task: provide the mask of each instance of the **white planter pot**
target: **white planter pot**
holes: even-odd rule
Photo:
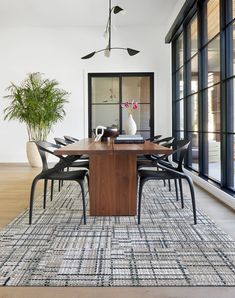
[[[132,116],[132,114],[129,114],[129,116],[126,122],[125,129],[126,134],[131,135],[135,135],[137,130],[137,127],[135,122]]]
[[[42,163],[40,155],[38,151],[38,149],[35,143],[36,142],[31,141],[26,143],[26,150],[28,161],[32,168],[33,167],[42,167]]]

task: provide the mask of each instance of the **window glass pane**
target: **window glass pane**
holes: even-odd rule
[[[233,23],[233,75],[235,75],[235,23]],[[232,72],[231,70],[230,73]]]
[[[190,63],[191,75],[190,94],[194,93],[198,91],[198,55],[197,55],[191,59]]]
[[[208,41],[214,37],[220,30],[220,11],[219,13],[220,5],[219,7],[220,0],[209,0],[207,3],[207,39]]]
[[[181,100],[176,102],[176,129],[179,130],[184,130],[184,100]]]
[[[231,106],[233,113],[231,117],[233,121],[232,120],[233,124],[233,132],[235,132],[235,79],[234,79],[232,80],[233,84],[231,84],[231,80],[227,83],[229,84],[233,87],[232,88],[231,92],[233,100],[232,103],[232,108]],[[229,127],[229,131],[231,132],[231,130]]]
[[[217,85],[208,89],[208,131],[211,132],[220,132],[220,85]]]
[[[132,100],[136,101],[140,103],[149,103],[150,101],[150,78],[148,77],[132,77],[128,76],[130,77],[123,77],[122,80],[122,96],[123,102],[127,102],[125,101],[131,102]]]
[[[199,168],[198,163],[199,154],[198,137],[198,133],[188,133],[188,139],[191,141],[188,153],[188,166],[189,166],[195,170],[198,171]]]
[[[119,78],[115,77],[109,77],[111,78],[105,77],[107,78],[92,78],[92,102],[95,103],[118,103],[119,101]]]
[[[183,65],[183,34],[181,34],[176,41],[176,69],[177,69],[181,66]]]
[[[191,58],[196,52],[197,54],[198,48],[198,37],[197,20],[197,16],[195,16],[191,22],[189,24],[189,30],[190,46],[190,50],[189,54]]]
[[[222,180],[221,179],[221,170],[220,159],[221,161],[220,154],[220,134],[209,133],[208,136],[208,173],[209,177],[210,177],[218,181]]]
[[[198,95],[196,94],[187,99],[188,103],[188,122],[188,130],[191,131],[198,131]]]
[[[233,11],[233,18],[235,18],[235,0],[233,0],[233,5],[232,3],[233,9],[232,8]]]
[[[183,140],[185,138],[185,134],[184,131],[176,131],[175,138],[176,136],[176,141],[181,140]],[[175,153],[177,154],[174,154],[174,160],[179,161],[179,153]]]
[[[119,126],[119,104],[112,104],[114,105],[109,104],[103,105],[92,105],[92,130],[98,126],[98,125],[107,126]],[[105,114],[105,118],[104,116]]]
[[[232,189],[235,190],[235,135],[232,136],[232,135],[229,136],[230,140],[231,138],[234,140],[231,140],[231,145],[233,149],[233,166],[231,175],[233,176],[233,185],[230,186],[234,188]]]
[[[183,72],[183,66],[178,72],[177,70],[176,77],[176,99],[180,99],[184,97],[184,89]]]
[[[218,37],[209,43],[207,48],[208,58],[208,86],[210,86],[220,81],[220,38]]]

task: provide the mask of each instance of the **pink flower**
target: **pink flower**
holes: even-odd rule
[[[122,108],[126,108],[129,114],[132,114],[133,110],[139,109],[138,108],[138,102],[136,102],[133,100],[130,102],[127,101],[121,104],[121,106]]]
[[[139,103],[135,102],[133,104],[133,109],[138,109],[138,104]]]

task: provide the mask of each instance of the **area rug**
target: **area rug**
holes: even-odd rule
[[[42,209],[42,198],[38,198],[35,203],[32,226],[28,226],[28,210],[26,210],[0,232],[0,285],[5,286],[95,286],[102,287],[125,286],[235,286],[235,242],[225,233],[204,213],[198,210],[198,224],[193,226],[193,221],[190,198],[185,198],[185,208],[181,209],[180,202],[176,201],[174,190],[170,191],[160,182],[146,183],[143,196],[142,221],[141,225],[137,225],[137,217],[90,217],[87,205],[87,226],[82,223],[82,209],[79,185],[71,183],[65,184],[61,191],[56,193],[52,202],[48,202],[46,210]],[[88,201],[88,192],[86,196]]]

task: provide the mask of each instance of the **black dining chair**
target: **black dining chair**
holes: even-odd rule
[[[65,135],[67,136],[64,136],[64,138],[68,143],[72,143],[80,141],[79,140],[79,139],[69,136]]]
[[[191,177],[184,173],[183,168],[183,163],[185,156],[187,152],[190,141],[186,140],[181,140],[176,142],[176,150],[174,150],[172,154],[179,153],[179,159],[178,166],[175,168],[172,164],[165,160],[164,160],[166,156],[162,156],[154,161],[155,165],[162,170],[154,170],[150,168],[148,169],[138,169],[139,181],[139,190],[138,213],[138,224],[140,224],[141,210],[142,192],[144,185],[147,181],[154,180],[175,180],[173,181],[180,180],[181,204],[182,208],[184,208],[183,192],[182,185],[182,179],[184,179],[188,182],[191,194],[191,198],[193,210],[194,224],[197,224],[196,211],[195,195],[193,183]],[[177,188],[176,191],[177,193]]]
[[[146,139],[146,141],[151,141],[151,142],[159,139],[163,136],[161,135],[156,135],[152,137]]]
[[[174,137],[170,136],[172,137],[167,137],[160,139],[153,140],[153,143],[159,144],[164,146],[164,144],[166,144],[170,143],[174,141]]]
[[[78,161],[73,162],[68,168],[67,166],[67,171],[69,171],[69,168],[87,168],[88,170],[89,166],[88,158],[84,156],[81,156]],[[72,143],[65,140],[66,139],[55,137],[57,138],[54,138],[55,143],[60,146],[65,146],[70,144]],[[58,184],[58,191],[60,191],[62,186],[63,186],[63,180],[60,180]],[[52,180],[51,185],[51,199],[52,201],[53,191],[54,184]]]
[[[54,140],[56,144],[61,146],[65,146],[69,144],[71,144],[71,142],[69,142],[62,138],[56,138],[58,137],[54,138]]]
[[[65,157],[61,156],[59,157],[55,155],[53,151],[50,150],[51,148],[56,149],[60,148],[60,146],[55,144],[44,141],[35,142],[39,151],[40,156],[42,160],[42,172],[35,177],[32,183],[30,196],[29,217],[29,224],[33,223],[32,222],[33,206],[35,190],[38,180],[44,180],[44,189],[43,208],[46,209],[46,202],[47,184],[48,180],[54,181],[56,180],[61,181],[59,180],[68,181],[76,181],[80,185],[82,194],[83,212],[83,216],[84,224],[86,224],[85,194],[84,183],[85,178],[88,174],[88,169],[82,169],[74,171],[62,171],[66,168],[76,160],[78,159],[78,156],[71,156]],[[46,152],[47,153],[51,154],[59,158],[59,162],[52,168],[48,167]]]
[[[153,154],[151,155],[145,155],[144,158],[140,159],[137,160],[137,166],[138,168],[145,167],[155,167],[155,160],[162,156]],[[166,137],[168,138],[161,139],[159,143],[158,142],[157,140],[153,141],[153,143],[155,143],[165,147],[170,148],[173,146],[174,142],[174,137]],[[168,182],[169,191],[171,191],[171,183],[169,179]],[[165,156],[165,158],[168,162],[168,156]],[[164,179],[164,186],[166,186],[166,183]],[[178,190],[177,192],[177,201],[178,199]],[[177,189],[176,181],[175,184],[175,185]]]
[[[89,168],[89,157],[87,156],[81,155],[83,156],[80,156],[79,160],[72,163],[69,167],[73,168],[78,167],[78,168],[83,167],[87,168],[88,170]],[[66,139],[58,138],[54,138],[56,144],[61,146],[65,146],[71,144],[71,142],[64,140]]]

